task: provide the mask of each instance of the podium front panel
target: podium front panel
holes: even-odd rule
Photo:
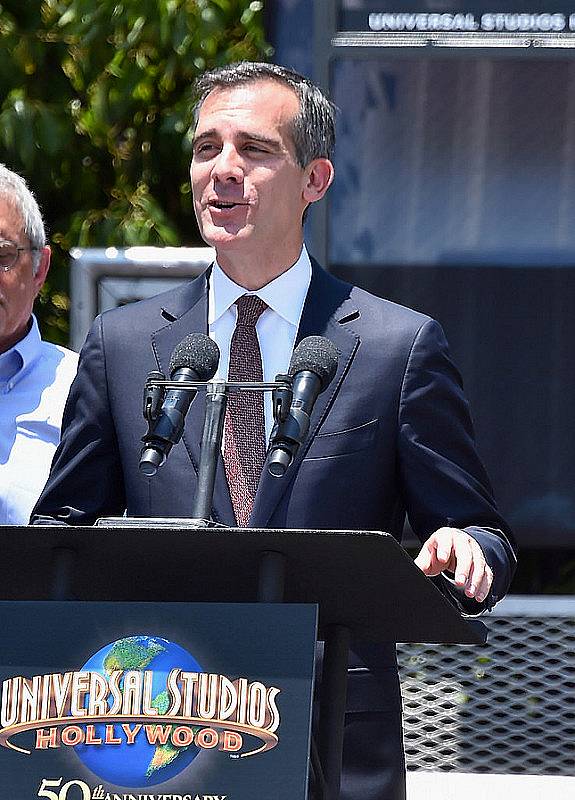
[[[51,800],[111,800],[158,797],[168,800],[253,800],[264,795],[279,800],[302,800],[306,798],[317,610],[313,605],[178,603],[140,603],[0,601],[1,656],[0,797],[24,800],[41,797]]]

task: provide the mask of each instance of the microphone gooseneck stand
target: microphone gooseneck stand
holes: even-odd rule
[[[230,391],[272,391],[274,395],[273,405],[274,419],[277,424],[285,418],[291,399],[291,390],[288,376],[278,375],[275,382],[246,382],[213,380],[207,381],[180,381],[166,380],[162,373],[152,372],[148,376],[144,389],[144,416],[150,427],[155,423],[165,390],[176,389],[195,392],[199,389],[206,389],[203,431],[201,440],[197,487],[192,506],[192,515],[188,522],[192,526],[210,526],[215,524],[211,518],[214,489],[218,459],[222,444],[227,397]],[[151,477],[164,462],[156,464],[153,470],[147,470],[147,463],[140,462],[140,471]]]
[[[217,464],[223,436],[224,421],[227,402],[227,390],[225,382],[214,381],[206,387],[205,415],[200,451],[200,458],[198,468],[198,482],[192,508],[192,517],[195,522],[199,521],[206,525],[210,524]]]
[[[213,497],[218,459],[222,444],[227,397],[230,391],[275,391],[284,385],[278,383],[223,381],[211,381],[206,384],[206,399],[204,421],[200,450],[197,487],[192,508],[192,517],[193,523],[199,522],[204,525],[210,525],[214,524],[211,518]]]

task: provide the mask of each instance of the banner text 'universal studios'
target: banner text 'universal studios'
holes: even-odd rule
[[[166,710],[163,714],[153,702],[153,672],[146,670],[115,670],[105,677],[98,672],[86,671],[47,674],[27,678],[19,676],[6,679],[2,685],[0,745],[24,753],[31,752],[12,741],[19,733],[36,730],[35,749],[44,749],[79,745],[110,746],[134,743],[136,737],[145,736],[150,744],[160,745],[169,742],[178,748],[194,744],[204,749],[220,749],[243,757],[266,751],[277,745],[280,716],[275,700],[281,689],[243,678],[232,679],[218,674],[185,671],[176,668],[171,670],[166,679]],[[246,736],[260,741],[252,749],[244,750]]]

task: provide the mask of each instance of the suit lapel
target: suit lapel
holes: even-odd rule
[[[345,325],[359,314],[357,307],[350,299],[351,286],[334,278],[324,271],[316,262],[312,260],[312,278],[304,307],[296,340],[296,344],[307,336],[316,335],[324,336],[331,340],[339,352],[337,372],[331,384],[318,398],[312,414],[309,434],[307,440],[300,448],[285,477],[273,478],[265,467],[258,488],[250,521],[250,527],[265,527],[273,514],[288,487],[292,483],[301,462],[337,395],[359,344],[359,337]]]
[[[152,333],[152,345],[159,369],[168,377],[170,357],[176,345],[189,334],[195,332],[208,333],[207,300],[207,277],[210,273],[206,272],[186,286],[182,293],[174,295],[172,303],[161,311],[165,321],[162,327]],[[203,394],[196,399],[186,418],[184,433],[182,439],[197,476],[204,416],[204,399]],[[213,506],[215,518],[224,524],[232,526],[236,524],[224,469],[221,453],[218,462],[214,491]]]

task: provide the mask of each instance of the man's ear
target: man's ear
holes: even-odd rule
[[[303,193],[303,198],[308,204],[318,201],[324,196],[332,182],[334,177],[334,168],[332,163],[329,159],[323,158],[312,160],[305,170],[305,179]]]
[[[40,252],[40,262],[37,271],[34,276],[34,282],[36,289],[36,294],[39,293],[46,279],[50,267],[51,251],[50,246],[44,246]]]

